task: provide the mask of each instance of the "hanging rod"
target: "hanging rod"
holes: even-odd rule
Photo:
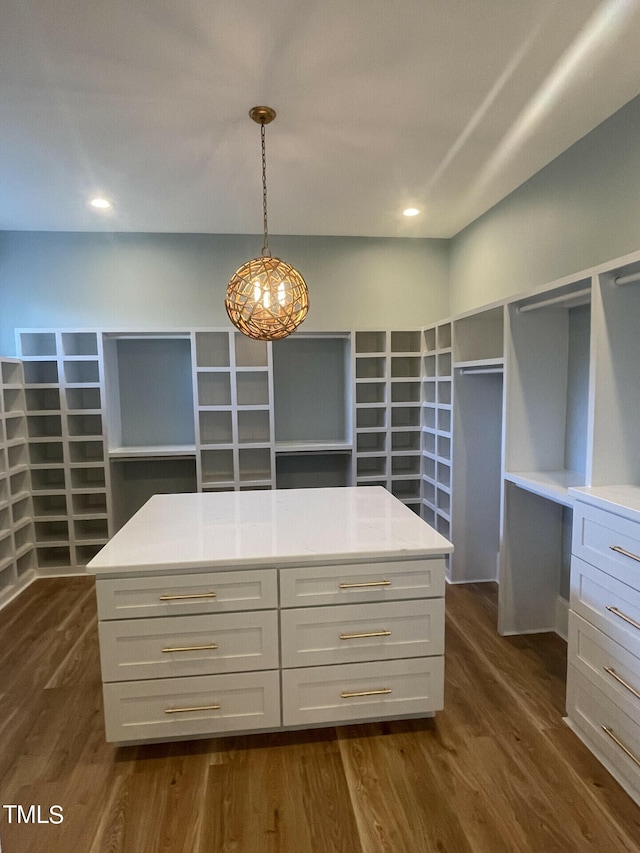
[[[503,373],[503,368],[504,367],[500,366],[493,367],[461,368],[460,373],[466,375],[498,374]]]
[[[520,306],[517,309],[518,313],[524,313],[554,304],[568,302],[572,301],[580,297],[590,296],[591,288],[587,287],[573,292],[569,294],[565,294],[549,298],[541,301]],[[579,304],[587,304],[588,300],[586,299]]]
[[[623,276],[619,276],[613,279],[614,286],[622,286],[627,284],[634,283],[640,281],[640,272],[636,272],[628,275]]]

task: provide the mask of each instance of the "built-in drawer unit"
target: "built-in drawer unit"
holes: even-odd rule
[[[620,702],[627,701],[635,718],[640,720],[640,659],[610,637],[571,611],[569,618],[569,657],[573,666],[603,692],[617,695]]]
[[[571,726],[582,738],[594,753],[636,801],[640,803],[640,720],[636,706],[626,700],[622,700],[616,695],[613,700],[611,692],[602,692],[575,667],[569,666],[567,678],[567,710]]]
[[[444,653],[444,599],[420,599],[407,601],[281,610],[282,662],[283,668],[323,665],[439,655]]]
[[[247,732],[432,714],[442,707],[444,668],[444,558],[440,557],[317,566],[290,566],[149,574],[97,579],[100,645],[107,740],[125,743],[217,736],[240,731]]]
[[[567,723],[640,805],[640,488],[625,486],[577,490],[573,521],[567,688]]]
[[[384,718],[431,714],[443,707],[444,660],[441,656],[402,660],[304,668],[284,670],[282,674],[283,704],[283,725],[288,726],[306,726]]]
[[[151,575],[144,577],[101,579],[97,585],[98,614],[100,620],[122,619],[259,609],[269,609],[278,607],[277,570],[256,570],[166,575]]]
[[[630,585],[640,589],[640,522],[619,516],[596,507],[589,506],[579,502],[576,506],[574,522],[573,543],[573,553],[578,557]]]
[[[103,681],[115,681],[197,675],[278,668],[278,634],[277,611],[249,611],[224,614],[170,617],[142,620],[117,620],[99,623],[99,631]]]
[[[635,654],[640,656],[640,591],[574,556],[571,567],[571,609]]]
[[[382,563],[365,563],[346,566],[337,565],[292,568],[281,572],[280,585],[281,604],[282,608],[338,604],[344,604],[444,596],[444,582],[445,562],[443,557],[410,561],[390,561]]]
[[[277,670],[182,678],[106,683],[104,688],[106,735],[108,741],[129,742],[185,739],[209,734],[224,734],[250,730],[275,728],[280,725],[280,695],[279,674]]]

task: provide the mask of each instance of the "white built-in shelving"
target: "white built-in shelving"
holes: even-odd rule
[[[571,545],[572,503],[568,488],[590,484],[592,471],[592,416],[595,386],[590,379],[592,314],[592,276],[584,274],[563,279],[523,297],[512,299],[506,307],[505,390],[505,427],[502,539],[499,573],[500,584],[499,629],[504,634],[551,630],[566,635]]]
[[[310,485],[321,487],[348,486],[352,481],[352,455],[353,449],[351,400],[352,388],[351,365],[351,337],[349,333],[301,333],[272,343],[275,482],[276,488],[295,488]]]
[[[421,417],[421,330],[359,331],[354,332],[353,369],[355,386],[354,409],[356,447],[355,466],[355,482],[360,485],[382,485],[416,512],[420,513]]]
[[[104,384],[101,334],[96,331],[17,329],[17,350],[24,369],[24,397],[37,567],[41,573],[65,573],[84,566],[107,541],[111,531],[110,489],[104,423]]]
[[[452,326],[454,406],[453,411],[453,443],[451,497],[451,538],[456,548],[449,560],[449,582],[497,581],[498,577],[501,502],[504,342],[504,304],[492,306],[454,318]]]
[[[17,330],[18,359],[4,359],[0,442],[0,587],[13,589],[18,576],[34,570],[53,572],[80,568],[117,528],[154,492],[266,489],[310,486],[383,485],[455,544],[447,569],[449,582],[499,581],[498,629],[503,633],[566,629],[574,486],[640,485],[640,334],[640,257],[637,253],[415,331],[380,329],[325,333],[303,333],[273,344],[251,341],[230,328],[141,333],[82,330]],[[14,562],[17,536],[21,567]]]
[[[27,441],[26,402],[23,365],[19,359],[0,358],[0,604],[4,604],[14,596],[35,577],[36,561],[34,538],[35,534],[30,476],[29,449]]]
[[[423,518],[449,539],[451,528],[451,485],[453,386],[452,377],[452,322],[448,320],[422,330],[421,453],[421,513]]]
[[[195,332],[195,373],[197,476],[199,490],[230,490],[272,488],[274,483],[273,420],[273,394],[270,345],[265,342],[255,341],[235,332],[219,330]]]

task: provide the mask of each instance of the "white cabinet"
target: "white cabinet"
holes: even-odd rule
[[[384,490],[332,488],[217,494],[156,496],[120,531],[89,567],[97,573],[99,631],[107,739],[121,743],[222,735],[231,731],[254,731],[433,714],[442,707],[444,658],[444,567],[451,545]]]
[[[127,743],[183,740],[200,737],[275,728],[280,724],[280,688],[278,671],[266,671],[144,681],[105,683],[104,689],[106,737],[108,741]]]
[[[283,722],[285,726],[304,727],[334,724],[339,720],[344,723],[427,715],[443,707],[444,659],[440,656],[413,659],[284,670],[282,674],[283,704]]]
[[[573,551],[571,567],[571,603],[567,687],[567,720],[570,726],[604,764],[636,801],[640,804],[640,489],[636,487],[600,488],[575,491]]]
[[[219,735],[231,732],[430,714],[442,708],[444,663],[444,558],[429,559],[327,566],[314,578],[315,567],[295,566],[277,569],[214,571],[168,576],[98,578],[99,632],[107,740],[119,742]],[[342,603],[324,606],[336,593]],[[278,577],[282,594],[279,608],[276,591]],[[282,701],[278,684],[282,672]],[[308,606],[291,608],[303,600]]]
[[[431,713],[442,708],[444,659],[444,557],[423,560],[322,567],[316,579],[313,568],[293,568],[281,571],[282,708],[284,726],[315,725]]]
[[[280,725],[278,613],[277,608],[277,570],[208,572],[97,579],[100,647],[107,739],[117,741],[168,739]]]

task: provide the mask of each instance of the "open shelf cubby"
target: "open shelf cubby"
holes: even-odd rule
[[[108,432],[111,448],[195,445],[195,435],[191,349],[190,336],[178,334],[161,335],[114,335],[106,338],[105,347],[107,394]],[[85,428],[82,433],[69,430],[74,434],[96,434]]]
[[[589,405],[590,393],[590,344],[591,312],[589,304],[575,305],[571,294],[582,293],[591,284],[587,279],[548,292],[545,300],[529,300],[509,305],[510,342],[507,354],[506,478],[541,495],[567,502],[567,487],[585,484],[591,477],[588,450],[590,443]],[[561,298],[566,300],[546,303]]]

